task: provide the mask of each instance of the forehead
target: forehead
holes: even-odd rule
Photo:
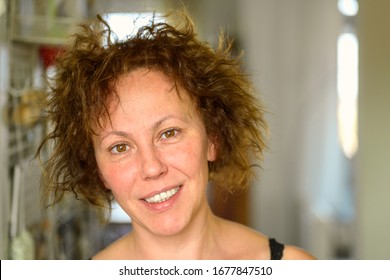
[[[127,110],[134,113],[137,112],[142,113],[142,108],[150,107],[150,104],[155,104],[156,109],[160,107],[161,110],[168,109],[172,109],[184,111],[190,115],[195,114],[199,116],[196,104],[187,91],[174,80],[158,70],[141,68],[119,77],[116,81],[112,88],[113,92],[106,102],[106,110],[104,114],[98,118],[98,123],[101,128],[105,126],[107,121],[109,121],[118,114],[118,111],[122,110],[126,107]]]
[[[178,86],[176,84],[173,79],[170,78],[162,72],[157,70],[141,68],[133,71],[127,74],[121,75],[117,80],[115,84],[114,89],[116,95],[121,95],[136,91],[149,92],[168,92],[175,91]]]
[[[149,99],[157,101],[155,102],[164,101],[176,101],[180,100],[181,105],[191,106],[195,105],[190,95],[182,86],[162,72],[158,70],[141,68],[133,71],[128,74],[119,77],[114,87],[114,94],[116,97],[116,102],[109,102],[112,104],[124,102],[131,102],[135,104],[143,99]]]

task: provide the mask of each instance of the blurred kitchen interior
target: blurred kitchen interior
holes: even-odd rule
[[[0,258],[75,259],[87,259],[95,252],[131,229],[127,219],[115,212],[109,225],[100,225],[94,212],[70,199],[50,209],[41,209],[39,202],[39,187],[40,167],[31,160],[38,144],[47,127],[40,117],[39,105],[47,94],[47,86],[42,77],[53,72],[51,56],[69,41],[68,35],[73,26],[83,19],[102,13],[111,13],[113,22],[122,14],[143,13],[144,18],[184,4],[193,15],[197,24],[200,37],[215,46],[218,42],[218,33],[222,28],[234,41],[237,52],[243,49],[245,66],[269,109],[268,119],[270,126],[270,149],[248,193],[225,202],[213,201],[214,210],[227,218],[239,221],[283,242],[303,247],[320,259],[390,259],[390,172],[390,127],[386,120],[390,120],[390,3],[386,0],[168,0],[0,0],[0,193]]]

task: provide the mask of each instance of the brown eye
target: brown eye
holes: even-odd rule
[[[125,144],[117,144],[119,145],[115,145],[111,150],[113,153],[117,154],[122,153],[126,151],[127,151],[128,146]]]
[[[177,133],[177,131],[173,129],[166,131],[162,134],[162,138],[166,139],[174,137]]]

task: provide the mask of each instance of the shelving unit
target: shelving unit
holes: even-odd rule
[[[47,209],[42,208],[40,202],[40,179],[42,172],[34,156],[41,141],[46,132],[46,126],[41,114],[42,105],[46,101],[48,93],[45,81],[46,69],[47,64],[41,54],[42,48],[59,48],[66,45],[72,28],[79,22],[80,18],[61,16],[56,12],[60,7],[53,6],[56,2],[58,6],[63,1],[9,0],[7,3],[7,28],[3,31],[7,34],[0,43],[5,46],[8,59],[6,63],[2,62],[2,66],[7,74],[3,78],[6,85],[1,93],[1,104],[3,111],[1,129],[3,133],[1,150],[4,155],[3,163],[0,174],[4,178],[1,188],[2,199],[1,228],[2,234],[1,245],[1,259],[17,258],[58,259],[88,259],[98,249],[96,244],[99,238],[96,234],[98,224],[96,214],[73,199]],[[26,249],[30,245],[21,237],[24,229],[34,241],[33,248],[33,256]]]
[[[0,227],[1,231],[0,238],[0,259],[5,259],[8,254],[8,232],[9,226],[8,222],[10,206],[10,184],[8,170],[8,159],[7,155],[8,141],[8,128],[3,119],[3,114],[0,114],[0,177],[1,181],[0,190]],[[6,3],[4,0],[0,0],[0,110],[5,107],[7,100],[8,78],[8,55],[9,47],[8,49],[7,28],[8,16],[6,10]]]

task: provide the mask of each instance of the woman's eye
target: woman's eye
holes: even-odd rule
[[[167,139],[171,138],[177,135],[177,130],[173,129],[169,129],[171,130],[168,130],[163,133],[162,134],[162,138]]]
[[[112,153],[117,154],[123,153],[123,152],[127,151],[128,147],[128,145],[124,144],[118,144],[114,146],[110,149]]]

